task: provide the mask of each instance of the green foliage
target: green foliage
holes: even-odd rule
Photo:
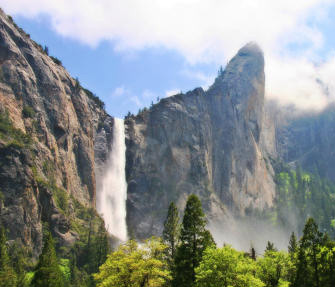
[[[312,287],[320,287],[320,273],[319,266],[320,262],[318,254],[322,245],[323,241],[323,237],[322,233],[318,230],[318,226],[312,218],[309,218],[306,223],[303,233],[303,237],[301,238],[300,243],[298,257],[297,275],[295,281],[295,286],[299,287],[305,286],[307,284]]]
[[[31,283],[31,287],[64,287],[65,281],[63,275],[59,266],[54,244],[54,241],[50,232],[49,231],[44,241],[44,244],[34,276]]]
[[[48,46],[45,45],[43,51],[46,55],[49,55],[49,50]]]
[[[94,277],[97,283],[97,287],[103,286],[118,287],[122,286],[127,287],[155,287],[166,286],[167,281],[171,278],[164,258],[165,250],[167,246],[163,244],[161,240],[153,237],[153,238],[146,240],[143,246],[139,247],[136,241],[131,240],[122,245],[119,246],[118,250],[110,254],[104,264],[99,269],[99,273],[95,274]]]
[[[50,57],[54,63],[61,66],[62,64],[61,60],[60,60],[57,58],[53,56],[50,56]]]
[[[258,270],[257,276],[264,282],[266,287],[275,287],[287,284],[289,283],[289,279],[290,271],[293,267],[289,256],[286,252],[280,251],[270,250],[266,250],[264,257],[257,260]]]
[[[62,273],[63,276],[66,281],[69,282],[71,281],[71,274],[70,261],[71,260],[62,258],[62,259],[59,260],[59,268]]]
[[[8,112],[0,112],[0,139],[1,139],[6,142],[8,147],[12,147],[18,149],[24,148],[26,147],[30,147],[32,140],[30,135],[26,134],[19,129],[16,129],[9,118]]]
[[[164,223],[163,236],[164,243],[166,243],[168,247],[167,252],[168,250],[168,257],[171,261],[172,262],[174,260],[176,248],[178,244],[178,241],[180,230],[179,216],[177,208],[173,202],[172,202],[169,207],[167,217]]]
[[[23,117],[28,118],[33,118],[35,115],[36,114],[32,107],[28,106],[24,106],[22,110],[22,113]]]
[[[53,180],[49,178],[49,181],[46,181],[42,178],[38,176],[35,179],[39,186],[40,187],[47,189],[52,193],[56,205],[62,213],[66,215],[68,214],[69,206],[69,198],[68,194],[64,189],[57,186]]]
[[[290,254],[294,254],[297,250],[298,246],[297,240],[294,232],[293,231],[290,237],[288,249],[288,251]]]
[[[265,251],[265,252],[270,251],[277,251],[277,250],[272,242],[268,241],[267,244]]]
[[[215,244],[213,239],[209,232],[205,229],[206,221],[199,198],[195,195],[190,195],[187,201],[183,219],[180,237],[180,244],[177,249],[175,260],[175,277],[173,283],[174,286],[186,286],[184,287],[194,286],[195,282],[195,268],[198,267],[201,260],[203,251],[208,247]]]
[[[299,166],[294,170],[280,163],[274,163],[276,174],[275,178],[276,186],[276,190],[275,207],[267,211],[263,216],[272,218],[274,223],[283,226],[289,230],[296,230],[300,235],[308,217],[312,216],[319,225],[322,230],[327,231],[333,238],[335,235],[335,228],[332,223],[335,218],[335,184],[325,179],[320,178],[317,173],[314,174],[303,172]]]
[[[17,275],[14,270],[11,263],[10,259],[8,255],[7,244],[6,236],[4,227],[2,225],[0,228],[0,287],[16,287],[17,285]]]
[[[257,268],[256,263],[242,252],[239,252],[235,250],[228,245],[221,248],[210,247],[205,250],[201,261],[199,267],[196,268],[196,286],[199,287],[225,286],[234,287],[260,287],[265,286],[260,279],[256,278],[255,275]]]

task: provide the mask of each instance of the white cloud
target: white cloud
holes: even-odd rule
[[[224,63],[242,46],[249,41],[257,41],[264,50],[266,59],[267,93],[269,97],[278,98],[284,103],[295,103],[304,106],[323,106],[327,100],[319,86],[315,81],[315,77],[319,77],[333,90],[331,75],[334,65],[334,57],[329,57],[329,61],[321,65],[314,65],[319,50],[324,45],[324,36],[318,28],[318,24],[328,17],[327,10],[335,4],[334,0],[213,0],[171,0],[167,1],[147,0],[43,0],[0,0],[0,4],[8,14],[17,14],[33,18],[41,14],[48,14],[54,30],[64,36],[73,38],[94,47],[104,40],[111,41],[117,50],[132,51],[149,47],[162,47],[174,50],[182,54],[189,63],[207,62]],[[300,46],[299,54],[288,47]]]
[[[124,86],[120,86],[120,87],[115,88],[113,92],[111,93],[111,97],[117,97],[115,98],[121,97],[127,94],[128,94],[128,90],[126,90]]]
[[[147,100],[152,100],[156,97],[155,93],[154,93],[151,91],[147,89],[142,92],[142,97]]]
[[[217,73],[215,74],[208,75],[202,72],[203,71],[188,69],[184,69],[181,73],[185,76],[189,78],[198,80],[201,84],[201,87],[206,90],[207,89],[208,89],[210,85],[212,85],[217,75]]]
[[[142,102],[138,96],[131,96],[130,99],[130,101],[136,105],[136,107],[140,108],[143,107],[143,103]]]

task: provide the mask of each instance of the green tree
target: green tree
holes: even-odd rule
[[[294,232],[293,231],[290,237],[288,249],[288,252],[291,254],[293,254],[297,252],[298,246],[297,240]]]
[[[209,247],[205,250],[200,264],[196,269],[196,287],[220,287],[260,287],[265,286],[261,280],[255,277],[256,269],[256,263],[243,252],[235,251],[231,246],[227,245],[222,248]]]
[[[164,223],[163,236],[162,235],[164,242],[168,247],[167,252],[168,253],[168,257],[171,261],[174,259],[175,255],[176,247],[178,243],[178,241],[180,230],[180,226],[179,219],[178,210],[176,206],[172,201],[169,206],[168,213],[167,217]]]
[[[270,251],[277,251],[277,250],[274,245],[275,244],[269,241],[267,241],[267,245],[265,251],[265,252]]]
[[[198,267],[201,260],[203,251],[209,246],[215,245],[214,241],[209,231],[205,229],[206,221],[199,198],[195,195],[190,195],[187,201],[183,219],[180,237],[180,244],[177,249],[175,261],[175,277],[173,281],[173,286],[184,287],[194,286],[195,280],[195,268]]]
[[[17,276],[11,264],[10,259],[8,255],[8,252],[6,243],[7,241],[4,227],[2,225],[0,228],[0,287],[16,287],[17,283]]]
[[[35,273],[34,277],[31,282],[32,287],[62,287],[66,284],[62,273],[59,266],[54,244],[54,241],[50,232],[47,232],[45,237],[44,244]]]
[[[323,241],[323,233],[319,232],[318,227],[313,218],[309,218],[306,223],[303,231],[303,235],[300,241],[297,262],[297,269],[296,278],[294,284],[295,287],[303,287],[307,286],[314,287],[320,287],[320,272],[319,267],[320,263],[320,259],[318,255],[320,251]]]
[[[139,247],[136,241],[130,240],[124,244],[119,246],[117,250],[109,255],[106,261],[99,269],[99,273],[93,275],[97,283],[97,287],[109,286],[110,287],[157,287],[166,286],[166,283],[171,279],[167,264],[164,260],[165,252],[167,247],[159,238],[153,238],[146,240],[143,246]]]
[[[290,278],[289,277],[290,272],[292,263],[291,262],[288,253],[282,251],[268,250],[264,253],[264,257],[257,260],[257,264],[259,268],[258,271],[258,277],[264,282],[266,287],[288,286]]]

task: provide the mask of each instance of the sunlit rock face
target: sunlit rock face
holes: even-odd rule
[[[110,145],[112,125],[113,121],[85,90],[81,88],[78,82],[70,76],[63,66],[46,54],[41,46],[35,43],[23,30],[18,28],[1,10],[0,15],[0,108],[2,115],[7,114],[15,127],[31,137],[32,143],[30,147],[21,147],[20,143],[11,144],[4,138],[0,139],[0,189],[3,196],[1,207],[1,221],[9,231],[8,236],[10,240],[20,239],[24,245],[31,248],[35,257],[40,253],[42,241],[42,222],[48,222],[51,230],[60,246],[70,246],[79,238],[69,222],[75,218],[74,202],[77,201],[87,207],[95,205],[96,182],[95,169],[99,170],[99,153],[95,156],[95,146]],[[59,189],[64,191],[60,194],[68,199],[65,213],[61,208]],[[98,165],[94,164],[97,159]]]
[[[176,202],[181,210],[184,206],[187,196],[192,193],[199,195],[210,220],[243,214],[247,207],[262,208],[273,205],[275,187],[272,176],[273,172],[271,165],[267,158],[266,144],[270,140],[262,135],[264,112],[264,59],[262,51],[256,44],[250,43],[241,49],[207,91],[198,88],[190,92],[163,99],[147,111],[126,120],[127,145],[128,219],[129,230],[139,237],[144,237],[150,234],[160,234],[168,205],[172,201]]]

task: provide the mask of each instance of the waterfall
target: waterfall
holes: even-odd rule
[[[107,161],[106,168],[102,181],[101,187],[97,194],[97,210],[103,216],[108,232],[122,241],[127,241],[126,209],[127,189],[127,184],[125,174],[126,153],[125,136],[124,123],[122,119],[114,118],[113,139],[111,152]]]

